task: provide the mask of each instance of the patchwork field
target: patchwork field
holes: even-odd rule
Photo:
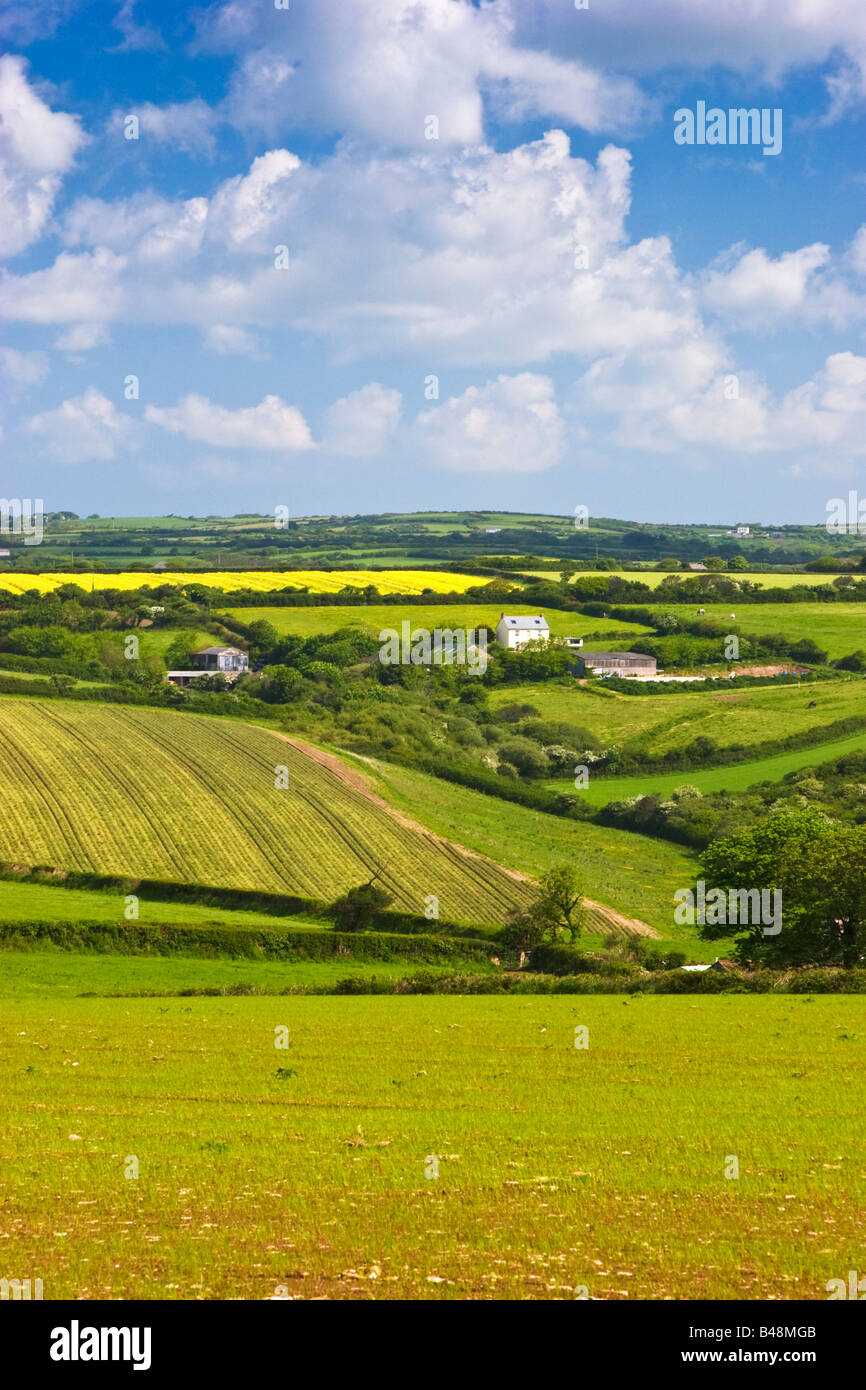
[[[496,604],[414,605],[404,608],[392,605],[293,608],[273,607],[227,609],[228,613],[249,624],[260,619],[269,622],[279,633],[306,637],[334,632],[342,628],[355,625],[376,636],[385,628],[400,628],[401,621],[408,620],[414,628],[436,629],[475,628],[484,624],[494,630],[502,612],[502,602]],[[544,613],[553,637],[581,636],[589,632],[609,634],[614,637],[622,633],[648,632],[652,630],[637,623],[624,623],[617,620],[592,617],[545,608]],[[508,606],[508,612],[518,616],[538,611],[524,605]]]
[[[25,593],[32,589],[45,594],[65,584],[77,584],[87,592],[109,589],[134,590],[144,586],[157,587],[163,585],[184,586],[192,583],[225,591],[258,590],[264,593],[288,587],[305,588],[312,592],[335,593],[346,587],[363,589],[372,584],[382,593],[462,592],[486,580],[481,578],[441,571],[392,569],[385,573],[369,570],[226,571],[152,572],[91,573],[83,574],[54,572],[34,575],[0,571],[0,592]]]
[[[525,900],[526,889],[493,863],[471,856],[403,824],[321,765],[265,730],[230,721],[148,709],[6,699],[0,702],[0,793],[4,810],[0,833],[0,857],[5,861],[295,894],[329,901],[381,870],[380,878],[400,907],[423,914],[427,894],[437,895],[443,919],[500,924],[508,908]],[[288,788],[277,789],[280,768],[288,769]]]
[[[564,684],[528,685],[491,692],[491,703],[496,707],[517,702],[531,704],[544,718],[574,723],[593,732],[603,745],[626,745],[639,740],[642,748],[656,753],[685,745],[698,736],[707,736],[723,747],[736,743],[746,746],[797,733],[808,733],[817,745],[827,724],[850,717],[866,716],[866,681],[810,682],[795,686],[770,686],[736,689],[732,683],[721,690],[652,696],[619,694],[613,691],[596,692],[573,683]]]
[[[0,1225],[5,1270],[43,1279],[45,1299],[264,1299],[275,1297],[349,1299],[826,1299],[825,1283],[861,1265],[866,1173],[862,1151],[866,1033],[858,998],[731,997],[573,998],[12,999],[0,1018],[5,1100],[0,1132],[4,1195]],[[289,1028],[289,1049],[275,1049],[275,1028]],[[588,1028],[588,1049],[574,1047],[578,1025]],[[726,1177],[732,1155],[740,1166],[737,1180]]]

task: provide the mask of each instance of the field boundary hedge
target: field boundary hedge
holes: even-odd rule
[[[147,902],[168,902],[238,911],[256,911],[277,917],[305,915],[321,918],[328,916],[332,905],[322,900],[255,890],[223,888],[200,884],[148,879],[58,868],[53,866],[28,866],[0,860],[0,880],[54,887],[136,896]],[[402,934],[430,934],[430,920],[420,914],[386,910],[375,915],[372,930]],[[469,939],[489,940],[492,933],[442,919],[438,921],[439,935]]]
[[[101,954],[239,958],[293,962],[322,960],[338,957],[369,961],[399,961],[408,959],[437,964],[489,958],[492,943],[434,935],[384,933],[339,933],[327,929],[283,932],[257,928],[185,927],[174,924],[109,923],[83,920],[60,923],[48,921],[0,923],[0,950],[31,951],[47,945],[61,951]]]

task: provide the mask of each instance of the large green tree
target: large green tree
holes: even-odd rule
[[[749,924],[738,940],[737,952],[740,960],[769,964],[857,964],[866,952],[866,825],[848,826],[832,820],[815,807],[782,808],[755,826],[709,845],[701,859],[708,888],[780,889],[782,898],[782,929],[777,935],[767,934],[761,922]],[[706,939],[730,934],[730,926],[705,924],[700,931]]]

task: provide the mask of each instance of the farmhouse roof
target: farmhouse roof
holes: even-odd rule
[[[499,622],[505,622],[510,629],[519,630],[549,630],[547,622],[543,614],[515,616],[502,613]]]
[[[199,655],[207,654],[214,655],[229,653],[237,653],[244,654],[241,649],[235,646],[209,646],[197,650],[194,654]]]

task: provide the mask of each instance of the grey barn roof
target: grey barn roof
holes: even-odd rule
[[[584,652],[580,655],[585,662],[616,661],[624,661],[655,662],[655,658],[642,653],[629,652],[603,651],[601,652]]]

